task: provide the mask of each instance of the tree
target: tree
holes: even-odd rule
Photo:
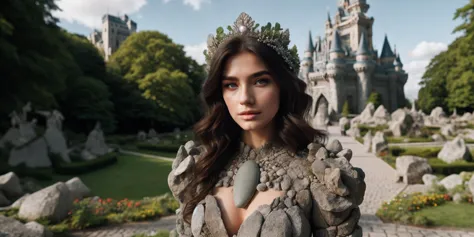
[[[3,0],[0,9],[0,76],[0,100],[3,104],[0,108],[0,117],[4,118],[13,110],[30,101],[35,105],[50,108],[58,106],[54,94],[61,91],[65,88],[65,78],[67,73],[67,69],[72,67],[71,58],[67,51],[58,38],[60,31],[56,24],[58,20],[52,16],[51,12],[59,9],[53,0],[30,0],[26,1],[8,0]]]
[[[186,56],[182,45],[175,44],[168,36],[156,31],[143,31],[131,35],[111,57],[109,63],[109,67],[114,68],[124,79],[137,85],[141,92],[144,98],[154,101],[156,104],[157,115],[154,119],[156,122],[170,126],[185,126],[190,124],[197,119],[200,112],[197,101],[197,97],[204,77],[204,68],[192,59]]]
[[[343,105],[342,112],[342,116],[344,117],[348,117],[348,116],[350,113],[349,104],[347,100],[346,100],[344,104]]]
[[[378,108],[382,103],[382,98],[380,93],[376,92],[372,92],[369,97],[367,101],[367,105],[369,103],[373,103],[375,108]]]
[[[468,4],[456,10],[454,19],[462,19],[463,23],[455,28],[453,32],[461,32],[462,36],[459,37],[449,45],[447,51],[442,52],[433,58],[427,68],[420,83],[421,87],[418,96],[418,107],[428,114],[435,107],[440,106],[446,111],[452,111],[455,107],[459,113],[470,112],[474,111],[474,96],[472,92],[474,89],[474,46],[472,43],[474,40],[474,0],[470,0]]]

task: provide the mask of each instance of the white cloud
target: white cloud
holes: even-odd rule
[[[120,14],[132,14],[138,12],[141,8],[147,4],[147,0],[103,0],[99,1],[93,0],[61,0],[56,3],[62,11],[59,11],[52,13],[57,17],[63,20],[73,23],[78,23],[86,26],[90,28],[101,28],[102,22],[102,16],[107,13],[115,15]]]
[[[404,65],[404,69],[409,75],[407,83],[405,85],[405,92],[407,97],[411,99],[417,98],[418,92],[420,88],[419,83],[431,59],[438,54],[443,51],[447,50],[447,44],[440,42],[432,42],[422,41],[416,45],[414,49],[410,53],[410,61]]]
[[[430,59],[438,54],[443,51],[447,50],[447,46],[445,43],[437,42],[432,42],[422,41],[410,52],[411,56],[416,59]]]
[[[204,41],[203,43],[195,45],[188,45],[184,46],[184,50],[188,56],[189,56],[198,62],[198,63],[203,64],[205,63],[205,57],[203,53],[204,50],[207,49],[207,45]]]
[[[195,10],[197,11],[201,9],[201,5],[204,3],[211,3],[211,0],[183,0],[183,4],[191,7]],[[165,4],[173,0],[163,0],[163,1]]]

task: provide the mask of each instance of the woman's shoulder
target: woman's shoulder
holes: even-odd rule
[[[168,176],[168,183],[169,187],[172,192],[173,196],[182,202],[185,188],[189,185],[194,175],[193,174],[194,167],[196,163],[204,151],[204,148],[194,141],[190,140],[184,144],[180,146],[178,150],[175,158],[172,163],[172,168]]]

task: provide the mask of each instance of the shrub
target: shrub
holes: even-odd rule
[[[348,101],[346,100],[343,106],[342,111],[342,116],[347,117],[348,117],[349,113],[350,115],[350,110]]]
[[[372,103],[374,104],[375,109],[377,109],[382,103],[382,97],[380,93],[376,92],[372,92],[369,97],[367,101],[367,104],[371,102]]]
[[[415,193],[413,194],[407,194],[399,195],[392,200],[388,202],[383,202],[382,207],[377,210],[377,216],[383,220],[393,222],[397,222],[405,224],[430,225],[428,218],[420,215],[416,215],[416,212],[424,208],[429,207],[435,207],[443,204],[452,199],[448,194],[439,194],[435,193],[427,194]]]

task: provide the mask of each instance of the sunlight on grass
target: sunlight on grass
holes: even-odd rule
[[[129,155],[119,155],[117,163],[109,167],[79,176],[80,179],[92,190],[93,194],[105,198],[121,199],[125,198],[132,199],[140,199],[147,196],[155,196],[170,192],[167,182],[168,175],[171,170],[171,162],[151,158],[147,158]],[[49,185],[59,181],[66,181],[75,176],[54,175],[53,181],[41,182],[44,185]]]
[[[450,202],[437,207],[424,208],[416,214],[427,216],[434,226],[458,227],[461,228],[474,228],[474,218],[472,218],[474,215],[474,205],[465,203],[457,204]]]

